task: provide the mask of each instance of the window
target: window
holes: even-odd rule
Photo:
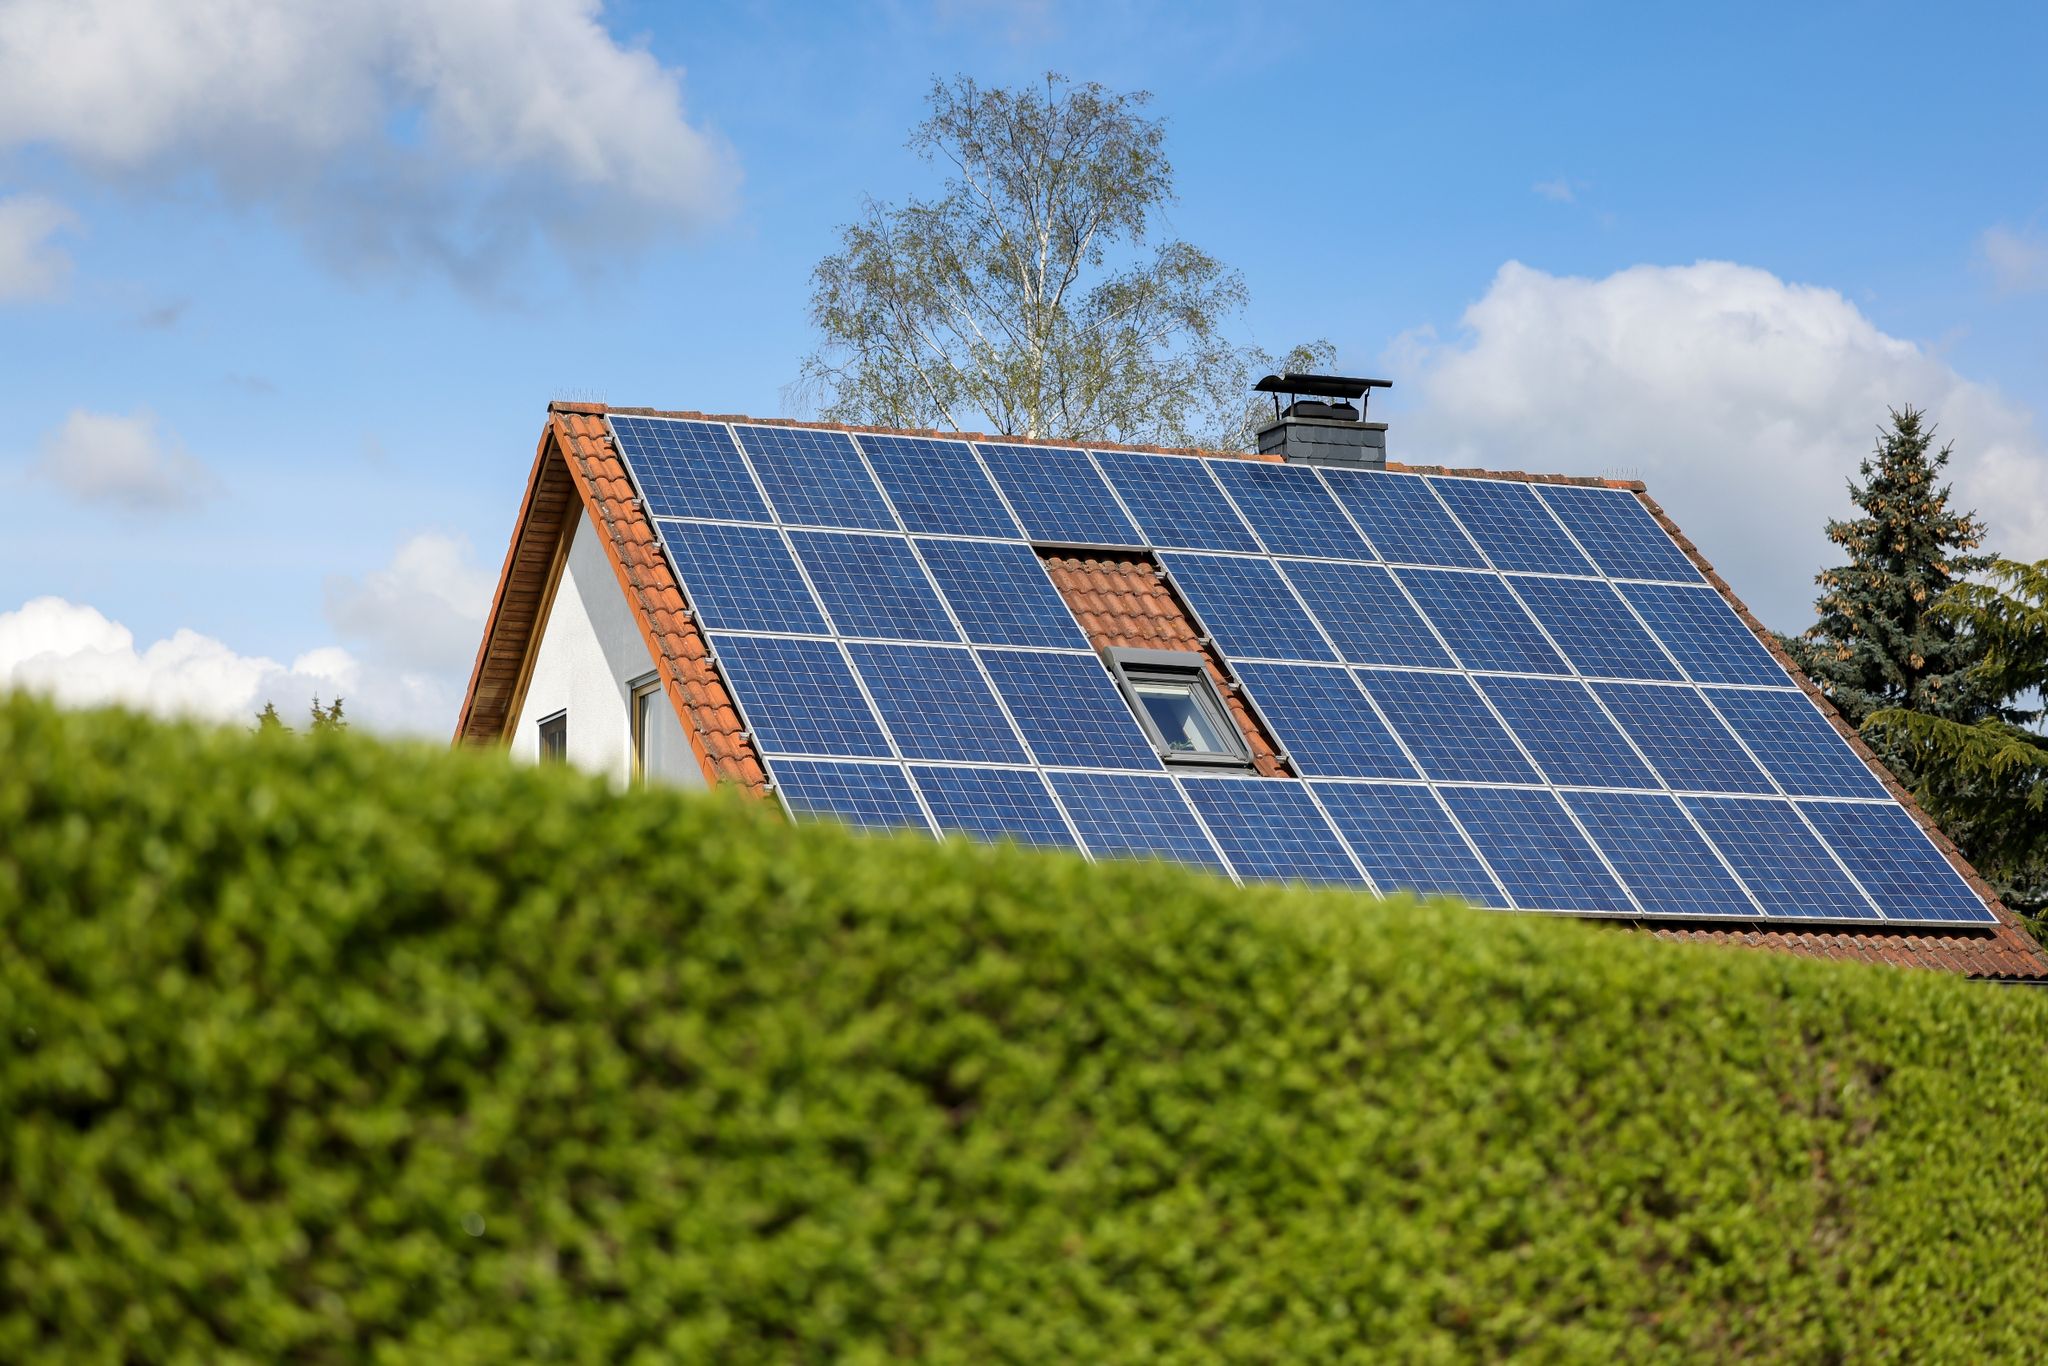
[[[1200,654],[1110,647],[1101,652],[1160,757],[1171,763],[1244,766],[1251,760],[1243,735],[1226,708]]]
[[[668,702],[658,675],[649,675],[630,684],[629,709],[631,732],[631,780],[636,783],[645,783],[651,776],[659,778],[666,772],[670,759],[665,742],[669,728],[664,727],[662,709],[667,708]]]
[[[538,755],[541,763],[560,763],[566,761],[566,710],[541,719],[538,723]]]

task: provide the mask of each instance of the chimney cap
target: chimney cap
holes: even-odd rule
[[[1381,379],[1358,378],[1289,372],[1283,375],[1267,375],[1255,385],[1255,391],[1303,396],[1355,399],[1364,397],[1370,388],[1392,388],[1392,381]]]

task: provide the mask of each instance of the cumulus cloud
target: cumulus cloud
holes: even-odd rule
[[[346,5],[307,5],[278,0],[15,0],[0,10],[0,145],[53,147],[108,181],[136,189],[176,189],[194,176],[239,202],[271,207],[339,265],[428,264],[472,285],[486,284],[536,238],[576,255],[637,245],[718,217],[729,207],[736,174],[724,144],[685,115],[680,71],[614,39],[601,22],[599,0],[360,0]]]
[[[59,428],[44,437],[39,472],[82,500],[111,505],[131,511],[164,511],[195,502],[213,489],[215,481],[207,467],[182,449],[174,438],[159,431],[156,418],[145,409],[126,416],[73,410]]]
[[[1995,549],[2027,558],[2048,554],[2048,451],[2030,413],[1987,386],[1967,380],[1922,346],[1885,334],[1835,290],[1783,281],[1763,270],[1714,261],[1679,267],[1636,266],[1601,279],[1559,277],[1511,261],[1465,314],[1455,339],[1414,332],[1398,342],[1388,362],[1421,402],[1391,433],[1395,458],[1414,462],[1639,477],[1764,620],[1784,630],[1809,622],[1814,575],[1839,553],[1823,538],[1823,522],[1851,511],[1844,486],[1872,446],[1889,404],[1923,407],[1958,449],[1951,471],[1958,501],[1984,513]]]
[[[326,619],[343,637],[359,642],[365,654],[404,670],[447,676],[466,675],[475,655],[497,575],[479,565],[467,540],[432,532],[415,535],[401,544],[388,564],[359,578],[335,575],[326,584]]]
[[[51,240],[75,222],[73,214],[61,204],[40,195],[22,194],[0,199],[0,303],[46,296],[60,290],[70,270],[69,256]]]
[[[1979,249],[1984,262],[1990,269],[1997,287],[2005,293],[2021,293],[2048,289],[2048,238],[2037,232],[2016,230],[1997,224],[1984,232],[1979,241]]]

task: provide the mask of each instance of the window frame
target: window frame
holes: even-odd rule
[[[629,732],[629,781],[635,786],[644,786],[647,781],[647,710],[655,697],[666,698],[659,672],[650,673],[628,681],[627,689]]]
[[[1173,651],[1110,646],[1101,648],[1100,655],[1157,755],[1167,764],[1203,767],[1249,768],[1253,757],[1242,730],[1228,708],[1203,655],[1190,651]],[[1227,748],[1220,751],[1193,751],[1173,748],[1159,728],[1138,690],[1145,682],[1187,686],[1191,700]]]
[[[537,737],[537,761],[542,764],[567,763],[567,709],[563,708],[539,718],[536,723]],[[552,728],[557,746],[551,749],[550,735]]]

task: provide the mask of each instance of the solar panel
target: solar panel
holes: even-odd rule
[[[1184,788],[1240,877],[1246,880],[1360,884],[1363,879],[1331,826],[1318,809],[1303,783],[1278,779],[1213,777],[1184,779]]]
[[[1559,785],[1659,789],[1660,783],[1611,718],[1602,710],[1584,684],[1576,680],[1488,676],[1475,680],[1551,782]]]
[[[1391,563],[1472,568],[1486,568],[1486,561],[1421,477],[1396,473],[1329,469],[1319,471],[1324,481],[1379,552],[1378,557]]]
[[[1674,791],[1768,793],[1773,790],[1769,781],[1698,694],[1689,687],[1595,683],[1594,690]]]
[[[789,535],[838,632],[844,636],[916,640],[957,641],[960,637],[906,540],[899,536],[797,531]]]
[[[1143,547],[1145,540],[1134,526],[1085,452],[1066,448],[983,444],[978,449],[989,471],[1023,523],[1029,540],[1044,543]]]
[[[1518,907],[1528,910],[1572,910],[1590,912],[1631,912],[1635,907],[1551,791],[1527,788],[1444,787],[1438,790],[1455,816],[1469,834]]]
[[[1502,907],[1509,903],[1478,857],[1474,854],[1435,795],[1426,786],[1373,783],[1317,783],[1316,794],[1379,890],[1460,897],[1476,905]]]
[[[1709,701],[1788,794],[1797,796],[1886,798],[1889,794],[1867,764],[1855,753],[1804,694],[1793,690],[1754,691],[1723,688],[1703,689]]]
[[[911,773],[941,830],[990,841],[1008,838],[1036,845],[1076,848],[1074,837],[1049,793],[1040,774],[1032,770],[912,765]]]
[[[1527,673],[1568,674],[1571,670],[1497,574],[1402,568],[1394,574],[1404,584],[1463,665],[1471,669]]]
[[[765,753],[889,757],[890,747],[838,646],[830,641],[714,634],[713,641],[719,665],[741,705],[757,745]]]
[[[678,577],[701,623],[707,628],[821,634],[829,630],[780,533],[773,527],[666,521],[655,523],[673,558]]]
[[[1367,560],[1378,558],[1310,467],[1257,461],[1217,460],[1208,463],[1211,472],[1257,531],[1258,536],[1272,553],[1346,560]]]
[[[1175,584],[1224,654],[1239,658],[1264,658],[1336,662],[1336,657],[1312,620],[1294,599],[1272,561],[1228,556],[1167,553],[1160,557]]]
[[[691,517],[763,523],[773,520],[729,431],[722,424],[613,415],[609,420],[619,451],[633,473],[649,514],[658,517]]]
[[[1814,802],[1802,806],[1808,819],[1889,919],[1976,924],[1996,924],[1994,916],[1934,846],[1910,815],[1895,803],[1865,804]]]
[[[907,758],[997,763],[1025,763],[1028,758],[969,650],[958,647],[850,643],[847,649],[877,708],[903,755]]]
[[[1338,666],[1246,663],[1237,665],[1239,675],[1287,755],[1303,774],[1346,777],[1415,777],[1417,773],[1349,673]]]
[[[799,820],[829,818],[872,829],[911,828],[929,833],[931,828],[899,764],[868,764],[783,758],[772,762],[776,791],[791,816]]]
[[[1445,781],[1531,783],[1542,781],[1468,678],[1457,674],[1361,669],[1356,672],[1428,778]]]
[[[1206,458],[1151,456],[1127,452],[1104,451],[1095,453],[1101,468],[1154,547],[1259,552],[1261,545],[1209,476]]]
[[[1618,587],[1694,682],[1783,686],[1789,681],[1785,669],[1774,659],[1718,592],[1711,588],[1628,583]]]
[[[1875,920],[1879,916],[1787,801],[1772,799],[1685,797],[1680,799],[1773,917]]]
[[[1648,913],[1690,917],[1756,917],[1758,909],[1672,796],[1645,793],[1568,792],[1562,795],[1629,889]]]
[[[1504,480],[1457,478],[1433,478],[1428,480],[1497,570],[1589,575],[1597,572],[1528,485]]]
[[[1536,492],[1606,575],[1617,578],[1668,580],[1687,584],[1701,582],[1700,572],[1632,491],[1579,486],[1535,485]]]
[[[1519,575],[1508,582],[1573,666],[1584,676],[1679,681],[1681,673],[1608,583],[1591,580]]]
[[[1388,570],[1378,565],[1306,560],[1281,560],[1280,567],[1324,630],[1336,643],[1348,662],[1426,667],[1454,667],[1454,661]]]
[[[917,539],[913,544],[941,586],[942,595],[974,643],[1087,649],[1088,642],[1071,612],[1048,577],[1036,553],[1019,543]]]
[[[897,530],[897,524],[849,438],[845,433],[806,428],[739,425],[733,429],[768,495],[769,502],[784,524],[861,529]]]
[[[906,529],[931,534],[1015,538],[1022,534],[968,445],[960,441],[863,434],[856,439]]]
[[[1096,656],[985,649],[979,654],[1039,764],[1050,766],[1160,770],[1162,766],[1127,703]]]
[[[1220,871],[1227,871],[1178,786],[1166,775],[1052,772],[1047,775],[1068,815],[1079,830],[1085,847],[1097,857],[1159,856]]]

